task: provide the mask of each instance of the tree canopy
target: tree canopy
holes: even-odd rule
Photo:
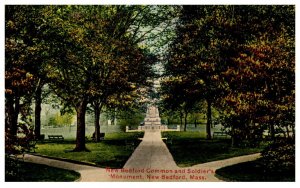
[[[293,129],[294,123],[295,64],[294,37],[295,18],[294,6],[243,6],[225,5],[223,6],[183,6],[176,27],[176,37],[170,45],[164,66],[165,70],[162,85],[162,103],[166,105],[177,102],[180,95],[186,104],[191,100],[198,101],[205,100],[207,104],[207,138],[210,139],[211,115],[211,106],[217,108],[223,115],[223,125],[228,125],[231,130],[230,134],[235,138],[241,136],[240,132],[244,131],[242,138],[248,137],[251,133],[250,129],[256,129],[265,130],[267,125],[272,127],[276,125],[280,127],[287,125]],[[196,102],[189,104],[191,108]],[[192,93],[190,96],[185,93]]]
[[[40,102],[40,95],[43,84],[47,84],[53,93],[62,99],[65,106],[73,107],[77,113],[77,134],[75,151],[85,151],[85,114],[88,103],[92,105],[98,117],[103,106],[124,108],[132,106],[132,103],[139,103],[143,93],[143,88],[151,87],[151,78],[155,75],[153,67],[157,60],[157,56],[153,52],[155,48],[161,47],[169,31],[169,26],[173,18],[173,8],[168,6],[126,6],[120,5],[102,6],[98,5],[92,6],[75,6],[6,6],[6,113],[6,127],[12,129],[12,134],[16,135],[20,98],[28,95],[28,104],[32,103],[31,96],[36,96],[36,103]],[[162,44],[160,45],[151,42],[154,38]],[[95,128],[99,130],[99,124],[95,123]],[[38,107],[37,111],[42,110]]]

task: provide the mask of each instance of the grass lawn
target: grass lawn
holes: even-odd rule
[[[255,161],[246,162],[226,167],[216,170],[216,174],[222,178],[223,178],[228,181],[252,181],[250,182],[257,181],[270,181],[274,182],[274,181],[278,182],[285,181],[295,181],[295,169],[289,170],[291,171],[281,172],[277,172],[269,173],[271,172],[266,173],[260,160],[259,159]]]
[[[109,133],[105,134],[105,139],[97,143],[91,141],[87,141],[86,146],[91,152],[71,152],[75,145],[75,140],[66,140],[62,142],[48,143],[46,142],[37,144],[38,149],[35,151],[39,154],[44,155],[51,157],[61,158],[88,163],[102,167],[119,168],[123,167],[126,162],[131,155],[134,150],[138,145],[141,141],[136,138],[143,137],[144,132],[135,132],[131,133]],[[126,147],[126,142],[133,143],[133,147]]]
[[[205,136],[199,132],[162,132],[162,137],[171,138],[173,143],[166,143],[175,161],[179,167],[187,167],[198,164],[213,161],[220,160],[233,157],[260,152],[263,148],[232,148],[230,139],[205,140]]]
[[[78,172],[62,169],[51,167],[44,165],[31,163],[23,162],[19,162],[18,165],[18,170],[17,175],[12,177],[13,176],[6,175],[5,180],[5,181],[12,182],[62,182],[73,181],[77,180],[80,176]]]

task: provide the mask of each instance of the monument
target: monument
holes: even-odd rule
[[[157,107],[153,105],[152,105],[148,107],[147,110],[146,116],[144,120],[144,126],[139,126],[139,130],[153,130],[158,129],[162,130],[167,129],[167,126],[165,125],[161,125],[161,119],[159,115],[159,112]]]

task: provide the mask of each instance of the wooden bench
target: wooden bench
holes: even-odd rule
[[[172,139],[170,137],[169,139],[164,137],[161,139],[166,141],[166,144],[172,144]]]
[[[105,134],[106,133],[100,133],[100,140],[104,140]],[[93,134],[92,137],[91,137],[94,142],[95,140],[95,134]]]
[[[127,150],[134,150],[135,146],[134,141],[130,140],[125,140],[126,151]]]
[[[52,141],[63,141],[64,139],[65,138],[61,135],[48,135],[48,139]]]
[[[41,141],[45,140],[45,136],[46,135],[42,134],[38,136],[35,136],[34,139],[40,141]]]
[[[213,138],[227,138],[229,135],[227,133],[223,132],[214,132],[213,134]]]
[[[100,140],[104,140],[105,134],[106,133],[100,133]]]

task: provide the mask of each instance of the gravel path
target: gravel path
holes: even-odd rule
[[[254,160],[258,158],[261,154],[255,154],[237,157],[195,165],[187,168],[179,168],[176,164],[167,147],[161,139],[161,135],[159,130],[153,131],[146,131],[143,140],[133,153],[122,169],[108,169],[76,164],[52,159],[45,158],[38,156],[25,154],[25,161],[37,163],[65,169],[77,171],[81,174],[81,178],[77,181],[90,182],[107,182],[116,181],[120,182],[127,181],[131,182],[136,181],[140,182],[153,181],[168,181],[166,182],[175,181],[175,182],[182,181],[204,181],[213,182],[222,181],[215,177],[215,170],[227,166],[243,162]]]

